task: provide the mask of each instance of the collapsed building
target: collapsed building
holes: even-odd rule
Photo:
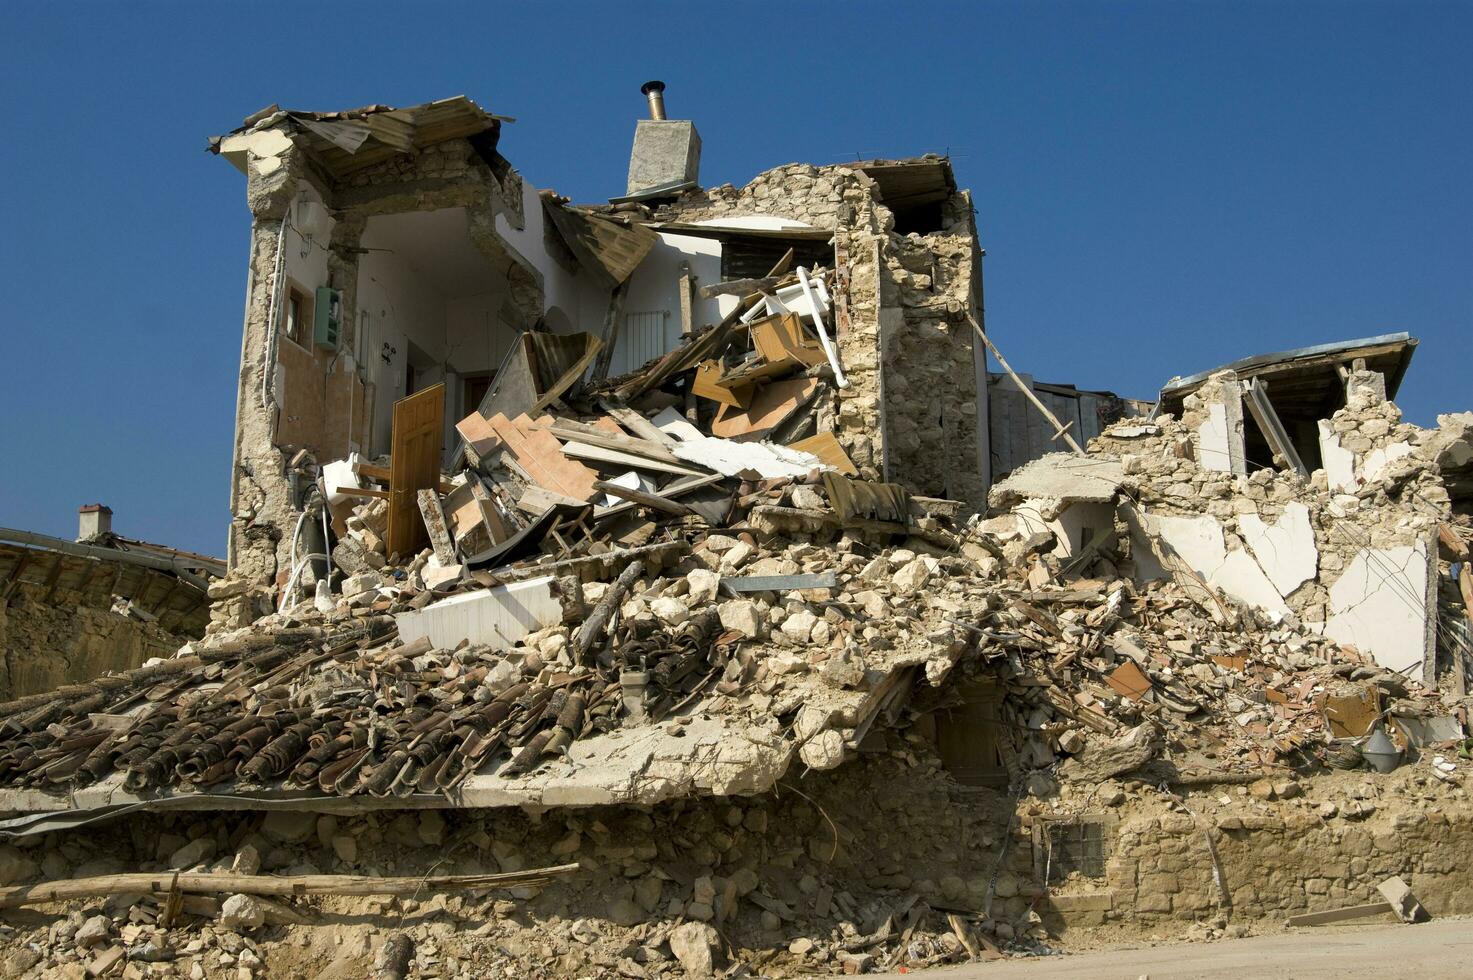
[[[143,666],[0,704],[1,905],[68,901],[50,925],[5,936],[8,971],[281,972],[536,976],[851,973],[1058,950],[1077,933],[1214,937],[1277,927],[1283,917],[1467,912],[1467,675],[1472,597],[1467,509],[1473,414],[1443,416],[1436,431],[1405,424],[1392,400],[1416,342],[1403,334],[1263,356],[1166,384],[1154,406],[1034,381],[1005,363],[982,327],[981,255],[970,201],[942,157],[776,168],[743,187],[700,188],[695,126],[664,118],[662,85],[648,83],[653,119],[639,121],[625,196],[582,208],[525,182],[498,150],[504,119],[463,100],[333,113],[264,110],[211,146],[246,172],[253,220],[228,552],[207,635]]]

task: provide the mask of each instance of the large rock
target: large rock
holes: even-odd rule
[[[37,863],[24,852],[12,844],[0,845],[0,885],[10,885],[25,882],[35,875],[38,869]]]
[[[169,858],[168,865],[172,870],[185,870],[204,863],[214,857],[217,852],[217,844],[213,837],[200,837],[177,849]]]
[[[716,573],[706,569],[694,569],[686,575],[690,590],[688,596],[691,605],[702,605],[715,601],[721,577]]]
[[[111,927],[109,919],[101,915],[95,915],[83,922],[73,937],[73,941],[78,947],[89,948],[106,941],[110,937]]]
[[[702,922],[688,922],[677,927],[670,933],[669,942],[672,953],[689,975],[695,977],[708,977],[714,974],[712,950],[717,938],[714,928]]]
[[[754,601],[746,599],[736,599],[721,603],[717,609],[723,629],[739,631],[745,639],[760,639],[766,632],[766,620],[762,611]]]
[[[688,606],[678,598],[664,596],[655,599],[650,604],[650,608],[654,615],[667,625],[675,626],[685,622],[690,618],[690,612]]]
[[[788,616],[781,625],[780,630],[786,636],[799,643],[808,643],[819,620],[814,614],[806,610],[801,610]]]
[[[921,590],[929,581],[939,564],[936,559],[925,555],[916,557],[898,570],[892,578],[892,584],[895,590],[902,594],[912,594]]]
[[[827,770],[835,768],[843,762],[845,754],[844,737],[837,731],[831,729],[821,732],[804,743],[799,751],[800,760],[810,768],[816,770]]]
[[[1061,779],[1077,782],[1099,782],[1140,767],[1155,757],[1159,746],[1160,733],[1152,723],[1145,722],[1116,739],[1107,741],[1100,738],[1092,739],[1084,752],[1065,761],[1058,769]]]
[[[248,895],[236,894],[229,896],[222,904],[218,922],[221,927],[233,931],[249,931],[261,927],[265,921],[265,909],[256,899]]]
[[[294,810],[273,810],[268,813],[262,825],[262,831],[269,839],[278,843],[302,843],[315,836],[317,814],[308,811]]]

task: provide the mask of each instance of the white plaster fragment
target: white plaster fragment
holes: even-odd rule
[[[1424,542],[1384,549],[1361,549],[1338,579],[1329,587],[1330,611],[1324,634],[1372,656],[1377,664],[1390,670],[1404,671],[1421,665],[1425,651],[1428,616],[1425,597],[1428,583],[1428,556]]]
[[[1196,452],[1198,464],[1205,470],[1229,472],[1233,471],[1231,445],[1229,438],[1229,426],[1225,406],[1218,401],[1206,406],[1208,418],[1197,431],[1198,438]]]
[[[1270,527],[1257,514],[1243,514],[1238,517],[1239,531],[1266,576],[1280,595],[1286,598],[1301,585],[1315,576],[1318,569],[1318,554],[1308,508],[1297,500],[1287,504],[1279,519]]]
[[[553,576],[538,578],[451,597],[417,610],[401,613],[395,617],[401,639],[407,643],[424,635],[439,649],[453,648],[464,638],[474,644],[487,644],[496,649],[509,649],[526,634],[560,623],[563,617],[563,606],[553,592]]]
[[[1329,487],[1333,491],[1353,491],[1355,488],[1354,453],[1341,447],[1339,437],[1329,420],[1319,420],[1318,425],[1321,456]]]
[[[1259,566],[1247,552],[1237,549],[1230,553],[1226,549],[1222,524],[1216,519],[1207,515],[1184,517],[1158,515],[1151,518],[1152,527],[1192,570],[1196,572],[1210,585],[1235,598],[1270,612],[1282,615],[1290,611],[1281,596]]]
[[[1361,479],[1363,483],[1369,483],[1377,480],[1388,466],[1396,460],[1412,454],[1414,448],[1407,442],[1398,442],[1370,451],[1366,456],[1362,465]]]

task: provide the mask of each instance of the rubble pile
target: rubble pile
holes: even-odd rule
[[[129,822],[130,849],[148,871],[423,873],[411,848],[439,848],[467,875],[577,861],[577,875],[543,886],[375,901],[381,914],[429,913],[410,950],[388,947],[385,924],[307,959],[351,972],[369,955],[407,957],[422,973],[524,976],[601,968],[628,977],[709,974],[721,960],[775,975],[815,968],[847,973],[1048,949],[1039,903],[1070,888],[1037,865],[1039,833],[1092,807],[1177,809],[1194,789],[1241,785],[1250,800],[1296,800],[1310,775],[1434,758],[1428,792],[1461,792],[1467,704],[1449,669],[1439,690],[1386,663],[1387,648],[1351,643],[1335,618],[1338,583],[1362,552],[1437,536],[1426,556],[1440,576],[1467,559],[1468,526],[1452,515],[1439,467],[1452,437],[1402,428],[1382,401],[1353,399],[1327,428],[1355,458],[1353,486],[1267,469],[1236,475],[1201,463],[1212,385],[1189,398],[1184,418],[1129,419],[1108,428],[1085,455],[1045,456],[994,487],[987,515],[850,474],[842,449],[821,440],[815,455],[773,442],[709,435],[728,381],[759,398],[781,357],[741,357],[736,317],[630,376],[557,397],[557,415],[470,415],[463,468],[413,492],[424,547],[396,551],[396,469],[355,460],[296,464],[318,479],[299,526],[322,527],[333,560],[299,560],[275,610],[242,629],[217,628],[172,659],[0,706],[0,784],[39,800],[177,802],[199,793],[306,808],[368,807],[353,817],[276,810],[260,820],[166,816],[166,829]],[[232,968],[241,979],[296,955],[249,937],[304,935],[300,909],[246,895],[166,910],[166,898],[85,903],[12,954],[12,974],[53,967],[161,973],[177,958],[197,977]],[[61,832],[42,839],[22,817],[3,853],[6,883],[98,873],[123,864]],[[798,318],[780,314],[789,348],[805,348],[818,371],[784,365],[810,388],[833,383]],[[1376,806],[1362,799],[1318,806],[1321,819],[1369,819]],[[581,448],[596,472],[584,500],[566,495]],[[871,822],[851,801],[891,786]],[[1138,828],[1121,839],[1134,853],[1147,846]],[[364,907],[328,897],[316,912]],[[390,815],[400,805],[451,807]]]

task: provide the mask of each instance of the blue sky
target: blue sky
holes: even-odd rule
[[[0,329],[9,368],[0,389],[0,525],[73,536],[78,504],[108,502],[120,533],[223,554],[249,218],[241,174],[204,152],[205,141],[269,102],[308,110],[419,102],[461,93],[519,121],[505,129],[500,148],[533,183],[588,202],[621,193],[643,80],[664,78],[671,118],[694,118],[703,137],[703,183],[741,182],[775,165],[950,151],[960,183],[973,189],[985,249],[988,329],[1011,363],[1039,378],[1148,398],[1165,380],[1254,353],[1406,329],[1423,341],[1398,401],[1414,422],[1473,407],[1469,371],[1473,313],[1473,3],[1002,3],[591,4],[63,3],[7,4],[0,16],[0,85],[7,111],[0,151]]]

